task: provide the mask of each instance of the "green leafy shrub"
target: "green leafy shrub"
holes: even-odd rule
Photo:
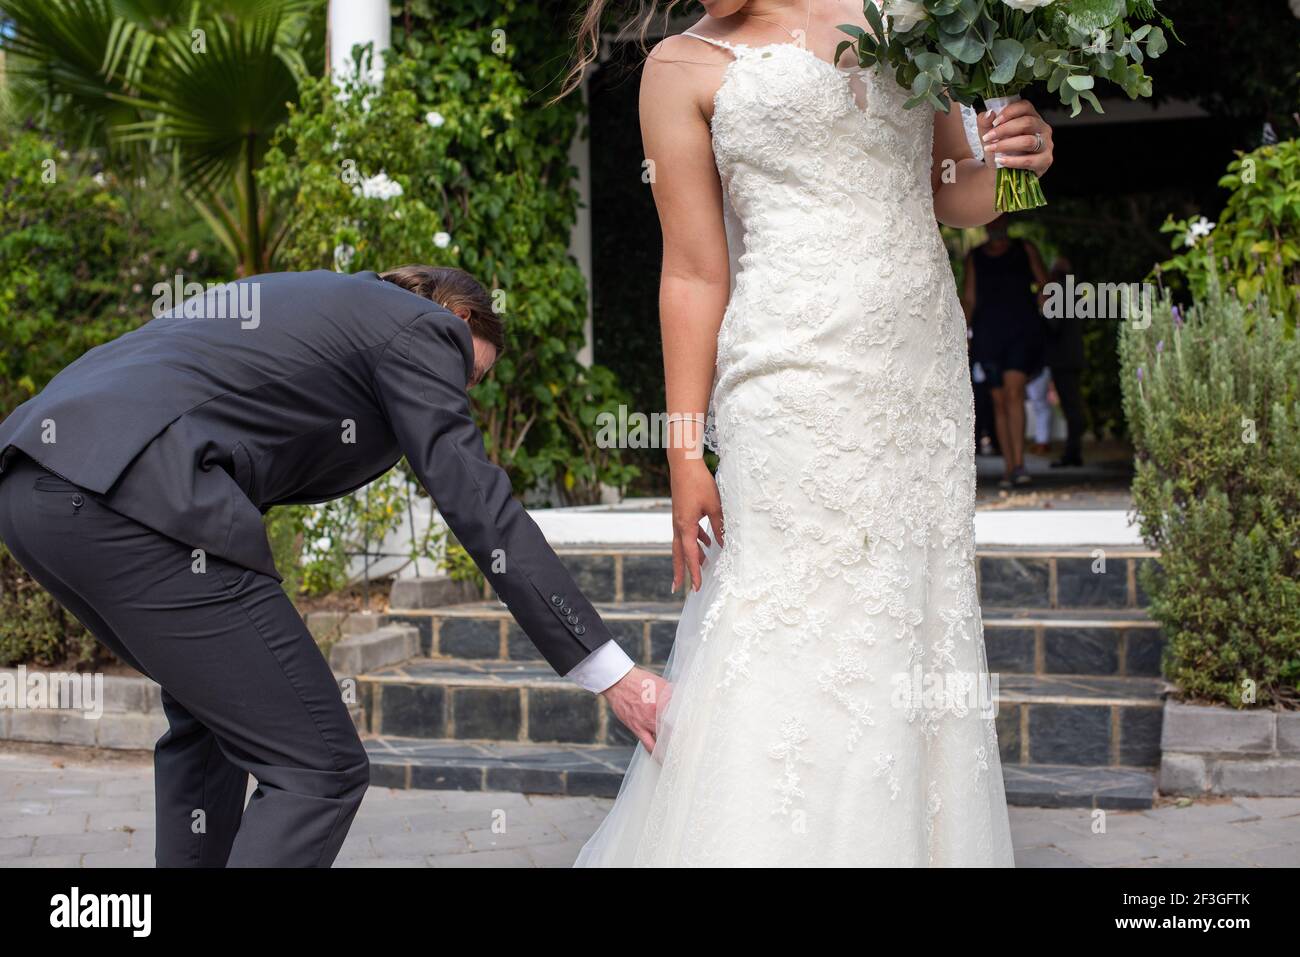
[[[52,140],[29,130],[0,137],[0,419],[40,390],[59,371],[89,349],[126,332],[151,318],[154,282],[169,281],[179,270],[198,281],[210,277],[213,244],[191,215],[132,183],[122,183],[110,173],[94,172],[93,161],[67,152]],[[68,659],[87,663],[97,653],[90,635],[32,582],[7,550],[0,545],[0,662],[57,663]]]
[[[295,203],[295,221],[280,250],[280,261],[290,269],[382,270],[413,261],[464,268],[487,286],[506,321],[508,347],[489,380],[474,391],[477,410],[490,455],[509,472],[517,491],[540,490],[572,503],[596,501],[602,485],[624,486],[636,471],[623,463],[620,451],[596,446],[595,416],[627,401],[610,371],[577,362],[587,316],[585,281],[567,249],[577,201],[567,154],[581,104],[575,99],[547,108],[505,40],[522,28],[509,22],[515,3],[471,22],[451,4],[435,4],[434,20],[409,23],[397,33],[381,91],[352,83],[342,96],[329,80],[310,82],[267,159],[262,181],[274,199]]]
[[[420,487],[405,461],[361,491],[321,505],[298,505],[272,509],[264,520],[277,567],[284,577],[284,587],[290,596],[318,596],[346,588],[351,566],[363,553],[376,556],[387,535],[400,530],[413,530],[411,508]],[[407,551],[404,557],[434,565],[454,579],[481,582],[481,575],[471,559],[446,528],[436,523],[410,538]]]
[[[1120,341],[1125,408],[1137,454],[1134,499],[1144,538],[1161,553],[1160,564],[1147,567],[1142,582],[1151,597],[1151,611],[1168,638],[1164,671],[1185,697],[1240,706],[1300,703],[1300,343],[1262,299],[1251,307],[1221,289],[1210,271],[1203,299],[1183,316],[1168,299],[1154,310],[1149,329],[1126,323]]]
[[[1169,218],[1162,230],[1174,234],[1173,247],[1177,254],[1157,268],[1161,274],[1179,276],[1187,283],[1191,295],[1198,300],[1205,296],[1213,273],[1245,303],[1265,296],[1271,308],[1284,316],[1288,329],[1294,331],[1300,312],[1300,140],[1290,140],[1238,155],[1218,184],[1231,192],[1216,224],[1200,215],[1181,220]]]
[[[89,633],[38,584],[31,578],[0,542],[0,633],[0,666],[23,664],[43,665],[86,664],[104,656],[102,649]]]

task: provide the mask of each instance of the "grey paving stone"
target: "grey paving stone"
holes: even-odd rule
[[[527,855],[534,866],[549,868],[571,868],[581,848],[581,841],[571,841],[564,843],[546,844],[531,846],[526,849]]]
[[[1060,868],[1085,866],[1080,861],[1066,853],[1054,847],[1035,847],[1022,850],[1017,849],[1015,853],[1016,866],[1022,868]]]
[[[443,831],[422,831],[374,836],[370,838],[369,845],[374,855],[380,858],[396,858],[447,854],[470,850],[471,847],[463,833]]]
[[[121,851],[126,849],[130,842],[128,833],[120,831],[104,831],[42,835],[37,837],[33,851],[33,856],[52,856],[64,854],[82,854],[100,851]]]
[[[22,816],[45,816],[53,813],[55,804],[47,798],[40,800],[12,801],[0,802],[0,819]],[[61,800],[59,805],[61,810],[68,810]]]
[[[52,856],[17,858],[5,861],[3,866],[18,868],[38,868],[61,869],[77,868],[81,866],[81,855],[62,855]]]
[[[87,814],[60,814],[11,818],[0,818],[0,838],[19,836],[37,837],[50,835],[73,834],[84,832]]]
[[[566,838],[553,824],[511,824],[507,816],[505,830],[501,833],[488,829],[468,831],[465,836],[473,850],[498,850],[562,841]]]
[[[140,810],[124,811],[107,810],[102,812],[94,811],[89,815],[88,830],[95,831],[104,831],[118,829],[130,831],[153,829],[156,825],[156,817],[153,811],[144,811]]]
[[[423,869],[429,866],[426,858],[366,858],[343,861],[336,861],[335,866],[353,868],[416,868]]]
[[[1300,843],[1274,845],[1247,851],[1241,856],[1245,862],[1253,866],[1264,867],[1276,867],[1295,868],[1300,867]]]
[[[1159,858],[1166,847],[1153,841],[1137,836],[1118,834],[1109,831],[1105,833],[1053,842],[1053,846],[1088,866],[1110,866],[1145,859]]]
[[[1246,804],[1244,799],[1233,801],[1218,801],[1196,802],[1186,806],[1168,805],[1144,811],[1141,817],[1164,824],[1183,826],[1201,826],[1217,824],[1230,824],[1261,819],[1259,813]]]
[[[82,859],[82,866],[88,868],[154,868],[156,863],[152,850],[147,852],[142,850],[129,850],[120,852],[95,852],[85,854]]]
[[[62,797],[58,799],[57,807],[60,813],[80,812],[89,813],[142,812],[152,816],[153,811],[152,793],[140,794],[116,795],[89,795],[81,797]],[[0,819],[8,816],[0,805]]]
[[[476,868],[519,867],[530,868],[535,866],[532,860],[525,850],[517,848],[511,848],[453,855],[431,857],[428,861],[428,866],[436,868]]]
[[[36,839],[28,836],[12,837],[0,838],[0,860],[18,857],[25,857],[30,856]]]

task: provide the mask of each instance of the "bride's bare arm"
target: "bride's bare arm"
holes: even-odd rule
[[[660,310],[670,442],[668,457],[671,470],[674,514],[674,588],[679,586],[687,569],[694,587],[699,589],[702,554],[695,532],[700,518],[707,515],[715,531],[723,526],[716,486],[699,453],[703,414],[707,411],[714,373],[718,332],[729,295],[730,267],[722,210],[721,187],[713,155],[710,128],[704,111],[724,67],[719,53],[690,38],[673,37],[660,44],[646,63],[640,93],[640,113],[644,147],[663,236]]]
[[[978,118],[978,130],[986,152],[986,161],[975,160],[970,149],[960,111],[955,104],[948,114],[935,113],[932,179],[936,218],[945,225],[962,228],[985,225],[997,215],[994,207],[996,171],[992,154],[998,151],[1024,154],[1002,156],[1002,164],[1008,167],[1030,169],[1042,177],[1054,161],[1052,129],[1029,102],[1021,100],[1003,109],[996,128],[989,113],[981,112]],[[1035,132],[1043,135],[1043,150],[1030,154],[1036,145]]]
[[[984,225],[994,219],[995,171],[993,164],[974,159],[966,134],[960,109],[954,103],[949,113],[935,112],[932,178],[936,218],[945,225],[964,228]],[[979,120],[981,137],[991,126],[991,120],[981,113]]]

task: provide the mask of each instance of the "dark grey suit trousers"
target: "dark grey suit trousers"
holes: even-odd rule
[[[332,674],[303,621],[275,579],[208,554],[198,563],[192,548],[110,510],[93,495],[23,457],[0,480],[0,537],[30,574],[118,656],[161,685],[169,730],[155,745],[156,864],[187,867],[262,866],[328,867],[334,860],[369,784],[368,760]],[[258,786],[244,807],[249,774]]]

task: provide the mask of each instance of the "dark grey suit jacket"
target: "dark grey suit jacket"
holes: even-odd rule
[[[449,311],[367,272],[349,276],[320,271],[251,276],[241,301],[259,306],[252,318],[216,318],[229,287],[203,296],[203,309],[178,309],[80,357],[0,424],[0,469],[17,448],[51,471],[97,495],[110,508],[183,543],[278,578],[260,517],[274,505],[321,502],[349,493],[389,470],[404,453],[448,524],[552,667],[564,674],[611,636],[512,492],[507,476],[487,459],[465,390],[474,362],[468,325]]]

